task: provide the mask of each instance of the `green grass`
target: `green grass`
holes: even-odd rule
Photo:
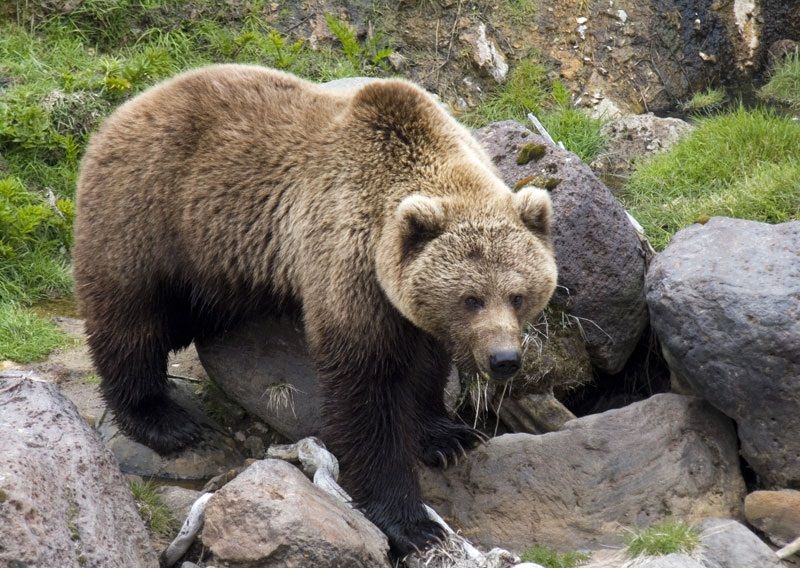
[[[629,557],[647,556],[658,556],[676,553],[691,553],[699,544],[699,537],[696,531],[685,523],[671,519],[667,519],[642,530],[632,532],[626,539],[626,550]]]
[[[724,91],[720,89],[709,88],[709,89],[695,93],[690,100],[685,102],[682,106],[685,111],[692,113],[707,114],[719,110],[725,104],[727,97]]]
[[[535,113],[554,140],[563,142],[566,148],[575,153],[585,162],[590,162],[598,155],[605,145],[605,139],[601,133],[602,121],[590,117],[579,110],[572,107],[569,93],[560,81],[548,81],[546,68],[535,58],[528,58],[517,63],[510,72],[507,81],[491,94],[473,111],[464,117],[466,123],[477,127],[501,120],[513,120],[529,126],[528,113]]]
[[[177,521],[169,509],[163,502],[160,497],[155,491],[156,485],[151,481],[137,481],[135,480],[130,482],[130,488],[138,509],[140,515],[151,531],[156,534],[168,538],[174,536],[180,528]]]
[[[715,214],[775,223],[800,217],[800,183],[797,176],[800,157],[800,125],[764,109],[747,110],[741,106],[729,113],[701,119],[696,129],[666,153],[660,154],[640,163],[632,175],[622,195],[623,201],[644,228],[655,249],[663,249],[677,230],[696,222],[703,222]]]
[[[784,63],[773,72],[769,82],[759,90],[759,97],[769,101],[773,101],[782,104],[794,111],[800,111],[800,53],[796,53],[788,57]]]
[[[8,302],[0,304],[0,360],[9,360],[19,363],[27,363],[45,358],[54,349],[68,345],[72,342],[69,337],[58,329],[55,325],[17,304]]]
[[[587,562],[590,558],[589,554],[577,552],[570,552],[560,553],[552,550],[546,547],[537,545],[521,554],[521,560],[524,562],[531,562],[540,564],[545,568],[576,568]]]

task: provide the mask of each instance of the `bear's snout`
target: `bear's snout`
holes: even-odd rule
[[[498,379],[507,379],[511,377],[520,369],[521,361],[521,357],[518,350],[503,350],[495,352],[490,355],[490,368],[493,378]]]

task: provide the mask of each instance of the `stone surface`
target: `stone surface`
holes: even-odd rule
[[[707,224],[691,226],[677,233],[666,250],[656,257],[649,270],[647,298],[652,320],[671,370],[703,397],[737,422],[742,455],[767,485],[791,486],[800,484],[800,348],[800,221],[775,225],[725,218],[712,218]]]
[[[172,513],[175,518],[179,523],[183,523],[187,516],[194,502],[203,494],[199,491],[193,490],[178,486],[163,485],[156,487],[155,492],[160,498],[165,505]]]
[[[580,320],[593,364],[600,369],[612,373],[621,370],[647,324],[647,314],[644,297],[645,259],[638,237],[624,210],[611,193],[574,154],[547,144],[545,140],[518,123],[506,121],[488,125],[474,133],[487,150],[505,182],[512,188],[527,184],[550,187],[554,210],[554,242],[559,272],[559,285],[553,302]],[[526,152],[534,158],[524,164],[518,165],[519,154],[526,148],[539,150]]]
[[[212,552],[218,564],[231,567],[262,567],[303,568],[312,566],[316,568],[349,566],[369,568],[389,567],[387,541],[383,534],[360,513],[347,507],[315,486],[296,468],[281,460],[263,460],[255,463],[219,490],[209,502],[201,535],[203,543]]]
[[[781,568],[782,564],[772,550],[754,534],[742,524],[734,520],[728,519],[707,519],[700,524],[698,528],[701,532],[700,539],[700,552],[705,560],[705,568]]]
[[[626,176],[630,174],[636,161],[648,156],[664,151],[672,146],[682,137],[693,130],[692,126],[681,119],[658,117],[651,113],[639,115],[625,115],[606,122],[601,131],[608,141],[605,150],[592,163],[592,169],[602,175]]]
[[[664,393],[627,407],[569,421],[561,431],[542,435],[516,434],[504,435],[469,453],[467,459],[445,472],[423,469],[421,477],[425,501],[463,532],[465,538],[488,548],[496,546],[518,551],[527,548],[532,542],[561,549],[593,548],[603,544],[619,545],[619,526],[645,525],[670,515],[691,522],[710,516],[739,516],[745,488],[739,469],[735,432],[731,421],[700,399]]]
[[[744,508],[745,516],[749,524],[765,534],[776,545],[782,547],[800,536],[800,491],[785,489],[778,491],[756,491],[746,496]]]
[[[289,319],[265,319],[244,325],[216,338],[197,344],[198,354],[209,375],[226,394],[281,434],[294,441],[304,437],[319,435],[321,395],[314,366],[309,357],[301,325]]]
[[[509,69],[505,56],[502,51],[494,40],[487,37],[487,28],[485,23],[481,22],[474,28],[461,33],[460,40],[469,47],[472,61],[476,68],[482,72],[490,76],[498,83],[504,82]]]
[[[122,434],[113,421],[113,415],[110,411],[98,425],[98,430],[105,444],[112,450],[124,473],[163,479],[188,480],[204,480],[219,474],[241,463],[244,458],[233,440],[222,433],[222,429],[210,420],[191,384],[185,381],[172,379],[173,396],[197,421],[205,426],[202,441],[175,454],[162,455]]]
[[[634,564],[635,568],[707,568],[709,567],[688,555],[680,553],[674,553],[662,556],[637,558]],[[625,563],[618,565],[621,567]]]
[[[104,448],[98,436],[79,415],[76,407],[62,395],[56,385],[38,380],[18,378],[9,379],[0,377],[0,532],[0,566],[55,566],[67,568],[92,567],[101,568],[157,567],[158,561],[148,542],[147,531],[138,513],[127,484],[110,452]]]

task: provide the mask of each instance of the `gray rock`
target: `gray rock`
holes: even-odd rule
[[[737,422],[742,455],[767,484],[790,486],[800,484],[800,347],[800,221],[775,225],[725,218],[714,218],[704,225],[694,225],[677,233],[665,251],[656,257],[649,270],[647,298],[653,323],[672,372],[715,406]]]
[[[270,459],[256,462],[217,492],[209,502],[201,535],[203,544],[210,549],[218,563],[231,567],[261,567],[304,568],[310,566],[317,568],[348,566],[370,568],[389,567],[388,544],[384,535],[359,512],[349,508],[312,484],[298,469],[283,461]]]
[[[662,556],[639,558],[636,560],[635,567],[638,568],[709,568],[688,555],[680,553],[674,553]]]
[[[38,380],[0,378],[0,528],[0,566],[55,566],[67,568],[94,567],[101,568],[157,567],[157,559],[149,544],[147,532],[126,483],[112,454],[104,448],[98,436],[79,415],[75,406],[62,395],[56,385]]]
[[[321,395],[314,366],[310,359],[301,326],[290,319],[262,319],[231,330],[225,334],[196,345],[200,359],[209,375],[226,394],[250,412],[263,420],[276,431],[292,440],[319,435]]]
[[[670,515],[692,522],[708,516],[739,516],[744,489],[738,461],[736,437],[731,421],[701,399],[665,393],[627,407],[569,421],[561,431],[542,435],[516,434],[504,435],[469,453],[462,463],[443,472],[426,469],[420,474],[425,499],[434,509],[463,531],[465,537],[487,548],[496,546],[519,551],[531,545],[532,534],[538,544],[558,548],[592,548],[604,544],[619,545],[619,524],[633,526],[650,523]]]
[[[636,161],[653,154],[665,151],[693,129],[691,125],[681,119],[668,117],[663,118],[648,113],[640,115],[625,115],[606,122],[601,131],[607,141],[606,150],[592,162],[592,169],[604,175],[626,176],[630,174]]]
[[[529,184],[550,188],[554,209],[554,242],[559,272],[559,288],[553,302],[580,319],[593,365],[612,374],[622,369],[647,324],[647,314],[644,297],[645,258],[638,237],[624,210],[611,193],[574,154],[550,145],[542,138],[516,122],[506,121],[491,124],[474,132],[477,138],[487,150],[505,182],[513,188]]]
[[[150,448],[135,441],[121,433],[113,421],[113,414],[109,412],[98,426],[98,430],[105,444],[112,450],[124,473],[163,479],[186,480],[204,480],[219,474],[241,463],[244,458],[233,440],[222,433],[222,429],[210,420],[190,383],[179,380],[172,380],[174,387],[173,396],[198,422],[206,426],[202,441],[175,454],[161,456]]]
[[[189,511],[194,503],[202,494],[200,491],[193,490],[178,486],[166,485],[156,487],[155,492],[164,504],[171,512],[175,518],[179,523],[183,523],[188,515]]]
[[[749,524],[765,534],[775,544],[782,547],[787,545],[800,535],[800,491],[786,489],[778,491],[756,491],[747,495],[744,506],[745,516]]]
[[[732,519],[708,519],[699,526],[701,532],[701,551],[707,568],[781,568],[782,564],[774,552],[754,534],[742,524]]]

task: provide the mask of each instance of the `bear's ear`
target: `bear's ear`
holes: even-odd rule
[[[550,197],[546,190],[530,186],[528,186],[519,190],[513,197],[516,208],[524,225],[531,231],[544,237],[549,237],[551,232],[552,212],[552,205]]]
[[[445,224],[445,214],[441,202],[434,198],[418,194],[414,194],[404,199],[397,208],[395,215],[398,225],[402,247],[403,258],[407,258],[421,250],[425,245],[443,232]]]

